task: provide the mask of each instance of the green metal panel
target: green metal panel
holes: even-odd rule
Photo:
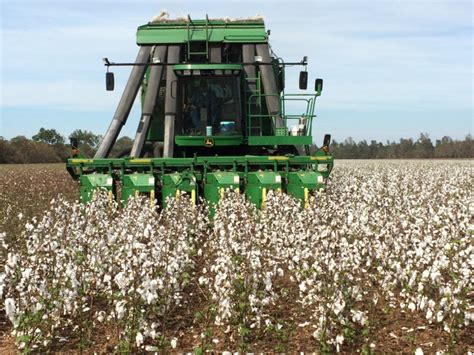
[[[175,196],[178,190],[192,195],[194,190],[194,202],[201,193],[211,205],[211,215],[213,212],[212,205],[218,202],[222,193],[227,189],[243,189],[250,200],[260,207],[263,201],[263,187],[267,193],[271,189],[277,189],[281,187],[291,195],[301,200],[303,205],[307,205],[310,192],[325,188],[325,179],[329,174],[333,165],[333,157],[329,155],[323,155],[319,151],[317,156],[213,156],[189,158],[84,159],[80,158],[69,159],[67,164],[68,170],[72,176],[81,181],[81,194],[85,202],[91,199],[91,191],[98,186],[106,187],[113,195],[113,183],[112,176],[123,184],[124,188],[122,195],[125,200],[137,191],[151,194],[155,189],[161,194],[164,205],[168,196]],[[281,176],[281,181],[288,181],[282,187],[276,176]],[[156,184],[151,184],[149,178],[154,176],[157,180]],[[132,170],[139,173],[123,175],[123,172]],[[98,173],[88,173],[94,170]],[[170,174],[170,170],[176,171]]]
[[[248,144],[251,146],[277,145],[312,145],[312,136],[248,136]]]
[[[85,203],[90,202],[94,195],[94,191],[99,188],[105,189],[109,192],[109,196],[113,198],[113,188],[114,190],[113,178],[108,174],[93,173],[93,174],[84,175],[80,176],[80,191],[81,201]]]
[[[145,194],[150,195],[150,201],[153,202],[155,198],[155,177],[150,174],[145,174],[135,173],[133,174],[123,175],[122,180],[121,200],[125,203],[129,198],[133,196],[137,196],[144,193]]]
[[[248,173],[247,178],[247,183],[245,187],[245,193],[248,199],[253,203],[259,208],[264,206],[266,199],[266,195],[268,191],[273,190],[281,190],[281,185],[282,179],[280,174],[276,172],[264,171],[258,172],[252,172]]]
[[[204,196],[207,201],[212,204],[217,204],[219,200],[227,189],[234,189],[232,190],[240,189],[240,178],[238,174],[234,172],[214,172],[206,174],[206,181],[204,187]]]
[[[333,158],[331,155],[305,156],[258,156],[249,155],[245,156],[203,156],[192,158],[139,158],[135,159],[125,158],[113,158],[93,159],[73,158],[67,160],[67,168],[77,168],[82,169],[86,168],[97,169],[123,169],[127,168],[138,169],[148,169],[153,166],[158,168],[163,165],[167,167],[188,168],[191,166],[203,166],[211,164],[216,165],[231,165],[235,164],[244,166],[261,165],[272,165],[276,162],[284,166],[287,164],[294,165],[333,164]],[[74,175],[77,179],[80,175]]]
[[[288,172],[288,183],[286,189],[288,193],[296,198],[301,200],[304,207],[307,207],[309,196],[309,192],[316,191],[325,187],[323,174],[313,171],[298,171],[296,172]]]
[[[176,197],[179,198],[183,192],[189,194],[191,198],[192,203],[195,204],[197,199],[198,193],[198,187],[196,183],[196,177],[188,172],[180,173],[175,173],[167,174],[163,175],[162,184],[162,199],[163,207],[166,207],[167,199]]]
[[[240,136],[175,136],[175,143],[179,146],[205,146],[209,147],[218,146],[237,146],[243,144],[244,140],[243,136],[239,135]]]
[[[173,66],[174,71],[175,70],[214,70],[242,70],[242,65],[238,64],[178,64]]]
[[[204,41],[213,42],[236,43],[266,43],[268,39],[263,21],[230,22],[210,20],[206,32],[206,20],[193,20],[192,23],[186,21],[180,22],[173,22],[151,23],[138,27],[137,34],[137,45],[144,45],[162,44],[173,43],[184,43],[190,41]]]

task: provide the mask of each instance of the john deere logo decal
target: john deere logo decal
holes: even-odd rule
[[[214,140],[209,138],[205,139],[204,145],[207,147],[213,147],[214,145]]]

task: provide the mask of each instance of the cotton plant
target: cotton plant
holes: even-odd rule
[[[206,259],[205,267],[199,281],[208,288],[210,296],[216,307],[215,324],[234,331],[231,335],[245,340],[248,334],[254,329],[259,329],[268,319],[267,312],[276,296],[273,289],[272,282],[275,272],[270,264],[269,251],[262,247],[262,241],[258,235],[257,212],[255,206],[245,200],[243,196],[233,192],[227,192],[226,198],[219,202],[213,222],[213,227],[204,248]]]
[[[192,205],[185,197],[170,201],[167,210],[152,209],[146,199],[134,198],[123,208],[100,195],[87,205],[56,198],[40,219],[19,218],[24,231],[14,244],[5,233],[0,232],[2,267],[0,274],[1,309],[9,320],[19,349],[45,351],[59,344],[80,344],[81,350],[90,347],[98,330],[106,328],[115,331],[118,351],[159,351],[163,349],[181,349],[182,334],[172,328],[171,319],[177,310],[184,309],[194,302],[198,293],[204,300],[201,306],[214,336],[207,341],[213,349],[254,349],[241,346],[293,327],[312,349],[343,351],[357,346],[368,351],[383,349],[373,338],[380,312],[404,313],[426,327],[438,330],[452,339],[472,325],[474,314],[472,301],[474,258],[473,234],[472,163],[392,161],[380,162],[337,162],[326,192],[312,194],[309,208],[303,209],[299,200],[278,191],[269,191],[264,208],[258,209],[242,196],[229,190],[218,204],[213,220],[208,220],[208,209]],[[190,320],[187,332],[196,332],[197,341],[204,341],[208,333]],[[277,310],[291,310],[291,316],[280,316]],[[398,337],[404,330],[395,330],[391,336]]]
[[[1,288],[7,314],[14,326],[14,332],[20,349],[46,347],[60,339],[68,341],[70,335],[81,337],[91,337],[93,329],[100,324],[108,324],[117,329],[118,336],[126,346],[143,346],[147,341],[154,342],[165,327],[162,317],[173,307],[181,304],[183,289],[189,281],[189,272],[193,266],[192,255],[195,251],[194,239],[200,228],[206,225],[199,209],[192,207],[190,203],[171,201],[169,209],[159,214],[143,199],[134,199],[122,209],[109,201],[105,195],[99,195],[88,205],[74,204],[64,201],[52,201],[51,208],[40,221],[26,224],[24,236],[25,243],[8,253],[5,272],[0,275]]]

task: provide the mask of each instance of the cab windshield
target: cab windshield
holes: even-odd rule
[[[182,125],[182,135],[189,135],[211,136],[228,135],[236,135],[241,134],[241,112],[239,82],[239,76],[232,76],[204,77],[183,77],[179,79],[178,90],[179,94],[178,99],[181,104],[177,106],[181,109]]]

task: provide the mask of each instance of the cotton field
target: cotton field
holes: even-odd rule
[[[365,352],[467,353],[474,351],[474,292],[473,288],[474,244],[473,161],[337,161],[327,192],[315,195],[309,208],[301,210],[299,202],[282,193],[269,193],[265,209],[258,211],[240,195],[229,192],[219,205],[214,219],[210,222],[206,205],[192,206],[186,198],[173,201],[164,212],[151,209],[147,200],[135,199],[123,208],[110,204],[105,196],[100,196],[91,204],[84,206],[76,202],[74,193],[59,196],[56,187],[74,183],[64,174],[60,185],[51,178],[51,185],[43,186],[45,194],[55,190],[54,198],[40,209],[24,209],[23,204],[34,204],[40,189],[33,194],[26,188],[23,196],[13,195],[8,187],[34,173],[35,167],[30,165],[28,173],[0,170],[1,223],[0,318],[1,350],[44,351],[146,352],[163,351],[270,351]]]

